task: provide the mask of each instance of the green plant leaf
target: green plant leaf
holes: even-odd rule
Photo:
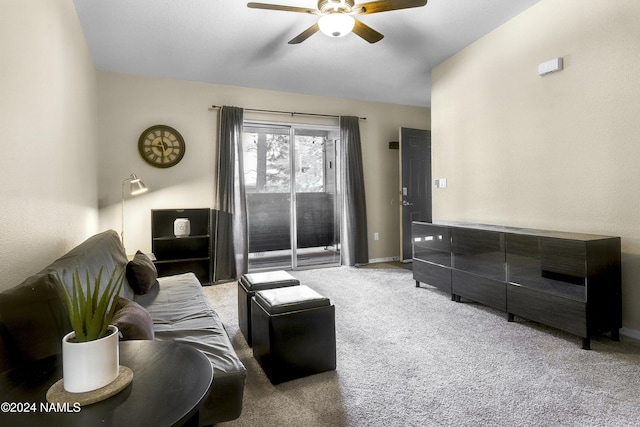
[[[70,321],[72,327],[74,331],[75,331],[82,327],[81,324],[78,313],[77,306],[74,302],[78,300],[77,299],[75,288],[75,285],[72,290],[73,299],[69,294],[59,272],[56,271],[57,278],[64,292],[67,308],[69,313]]]
[[[76,307],[78,318],[79,325],[79,329],[76,329],[76,339],[80,341],[86,341],[85,317],[86,317],[85,295],[83,291],[82,284],[78,268],[77,268],[73,277],[74,299],[75,297],[74,303]]]
[[[100,288],[104,266],[99,269],[98,275],[92,279],[88,267],[86,271],[86,281],[83,285],[78,266],[72,276],[72,296],[70,296],[59,272],[56,272],[57,278],[63,288],[72,327],[77,341],[82,342],[94,340],[106,335],[109,324],[112,320],[115,310],[115,300],[123,285],[126,270],[122,268],[117,276],[118,269],[114,269],[101,295]]]

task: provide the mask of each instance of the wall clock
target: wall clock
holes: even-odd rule
[[[160,168],[168,168],[173,166],[180,162],[184,155],[185,151],[185,143],[183,138],[179,132],[170,126],[162,125],[154,125],[143,131],[139,138],[138,145],[139,152],[141,156],[146,162],[152,166]]]

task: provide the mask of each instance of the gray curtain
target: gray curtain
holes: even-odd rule
[[[248,256],[246,200],[244,184],[242,137],[243,125],[243,108],[225,106],[220,109],[219,122],[218,173],[216,183],[216,201],[217,213],[214,252],[214,281],[232,279],[236,279],[247,272]]]
[[[342,204],[343,214],[343,225],[341,233],[341,256],[343,265],[368,264],[368,235],[362,158],[359,123],[359,118],[350,116],[340,116],[340,123],[341,159],[342,164],[341,173]]]

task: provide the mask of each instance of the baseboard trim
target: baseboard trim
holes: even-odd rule
[[[394,257],[378,258],[368,260],[370,261],[368,262],[370,263],[375,263],[390,262],[399,261],[399,256]]]
[[[623,328],[620,329],[620,335],[640,341],[640,331],[633,329],[623,327]]]

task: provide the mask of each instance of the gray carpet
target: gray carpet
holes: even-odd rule
[[[240,418],[221,426],[617,426],[640,426],[640,343],[630,339],[614,342],[606,337],[592,339],[592,351],[581,350],[579,338],[520,318],[513,323],[507,322],[505,314],[472,302],[454,303],[447,294],[431,288],[415,288],[411,270],[380,268],[342,267],[292,272],[300,281],[330,298],[336,307],[337,370],[273,386],[260,369],[238,328],[236,282],[204,288],[225,324],[238,354],[248,370],[243,412]]]

